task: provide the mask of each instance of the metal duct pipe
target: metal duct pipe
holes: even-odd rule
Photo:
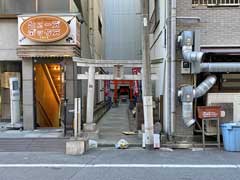
[[[204,54],[205,53],[201,52],[192,51],[192,46],[183,46],[182,48],[182,52],[184,60],[185,61],[192,63],[201,62]]]
[[[202,96],[210,89],[211,89],[211,87],[215,84],[217,79],[215,75],[210,75],[212,76],[208,76],[197,88],[195,88],[194,92],[195,90],[194,98],[198,98]]]
[[[191,127],[195,122],[196,121],[193,117],[193,102],[182,102],[182,118],[184,122],[184,123],[187,127]]]
[[[201,72],[240,72],[240,63],[202,63],[200,64]]]
[[[195,120],[193,118],[193,108],[192,110],[193,105],[194,93],[193,86],[189,85],[182,87],[180,91],[178,92],[180,97],[181,97],[182,105],[182,119],[185,125],[185,126],[190,127],[195,123]]]
[[[192,31],[183,31],[179,37],[178,36],[178,41],[179,41],[182,48],[182,52],[184,61],[192,63],[201,62],[202,58],[204,54],[203,52],[197,51],[193,51],[194,36],[194,32]]]
[[[195,120],[193,117],[193,100],[194,98],[198,98],[202,96],[207,93],[207,92],[215,83],[217,78],[213,75],[207,77],[197,88],[193,89],[194,88],[190,85],[189,85],[182,87],[180,91],[178,92],[182,102],[182,118],[184,122],[184,123],[187,127],[191,127],[195,122]]]

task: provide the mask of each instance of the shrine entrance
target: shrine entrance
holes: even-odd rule
[[[78,68],[84,68],[84,69],[88,68],[88,71],[79,73],[78,72],[77,79],[82,81],[84,80],[88,80],[87,91],[86,119],[86,121],[83,125],[83,131],[87,134],[89,138],[98,139],[99,131],[97,124],[94,120],[95,91],[95,80],[106,81],[110,81],[110,83],[104,82],[105,85],[110,84],[110,89],[113,89],[113,102],[116,103],[118,102],[122,92],[123,99],[126,94],[130,101],[133,101],[133,94],[137,92],[133,90],[135,89],[137,84],[141,84],[140,82],[142,78],[141,70],[142,66],[142,61],[140,60],[97,60],[74,57],[73,60],[76,64]],[[126,105],[121,105],[119,110],[112,110],[113,116],[107,118],[114,119],[119,118],[126,119],[129,117],[125,116],[127,114],[128,104],[124,104]],[[100,74],[98,70],[100,68],[105,69],[106,74]],[[152,74],[152,79],[157,79],[158,74]],[[138,90],[138,95],[141,95],[140,90]],[[137,67],[138,71],[135,70]],[[104,90],[106,90],[106,86]]]

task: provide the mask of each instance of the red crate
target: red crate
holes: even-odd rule
[[[215,118],[220,118],[221,112],[221,107],[219,106],[198,106],[197,109],[198,118],[202,119]]]

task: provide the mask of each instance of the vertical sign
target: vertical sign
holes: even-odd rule
[[[124,71],[123,65],[114,65],[114,77],[113,78],[117,80],[123,79]]]

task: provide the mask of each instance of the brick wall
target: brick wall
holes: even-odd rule
[[[213,7],[209,8],[205,7],[198,7],[192,8],[192,0],[181,0],[177,2],[177,16],[180,17],[184,16],[185,17],[200,17],[200,23],[194,24],[186,24],[178,22],[177,27],[178,31],[190,29],[190,30],[199,29],[201,38],[200,44],[203,45],[240,45],[240,16],[239,17],[240,12],[240,8],[236,7]]]
[[[200,17],[200,23],[188,23],[183,21],[177,20],[177,34],[184,30],[199,30],[200,34],[200,40],[199,45],[240,45],[240,8],[236,7],[214,7],[210,8],[204,7],[198,7],[192,8],[192,0],[177,0],[177,17]],[[176,86],[178,90],[183,84],[193,84],[193,75],[181,75],[181,70],[180,65],[182,58],[181,49],[177,48],[177,65]],[[176,119],[175,130],[176,128],[175,134],[184,136],[188,135],[192,135],[194,129],[190,128],[185,128],[181,119],[181,103],[176,99],[177,110],[176,108]]]

